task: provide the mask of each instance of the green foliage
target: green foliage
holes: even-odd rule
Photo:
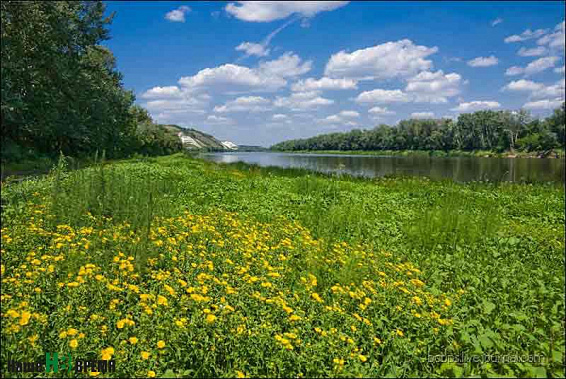
[[[554,111],[554,114],[543,121],[531,119],[530,115],[524,110],[517,112],[487,110],[459,115],[457,122],[447,119],[433,120],[403,120],[393,127],[382,124],[371,130],[355,130],[345,133],[336,133],[321,135],[306,139],[284,141],[271,147],[274,150],[289,150],[293,151],[324,150],[354,151],[359,150],[398,151],[402,150],[443,151],[485,151],[500,152],[517,148],[523,151],[543,151],[564,146],[564,102],[562,107]]]
[[[14,260],[40,243],[47,247],[41,254],[66,254],[67,271],[57,273],[61,281],[90,261],[110,277],[116,252],[135,255],[132,265],[143,268],[148,257],[159,259],[154,274],[169,270],[193,286],[199,285],[183,262],[186,242],[200,247],[187,257],[187,262],[215,261],[212,274],[229,281],[236,280],[224,258],[236,261],[243,247],[234,243],[268,232],[276,242],[288,237],[297,248],[283,278],[275,282],[291,286],[312,318],[296,325],[299,342],[289,351],[272,337],[286,331],[287,314],[274,312],[270,304],[250,305],[251,286],[236,297],[225,295],[227,302],[236,309],[233,318],[244,312],[246,329],[257,334],[243,338],[235,331],[241,323],[220,312],[213,328],[206,324],[202,311],[187,303],[188,312],[174,306],[172,298],[146,270],[138,285],[169,297],[171,306],[155,319],[136,318],[135,328],[115,329],[116,311],[125,315],[138,313],[139,298],[132,294],[95,292],[97,302],[90,303],[91,286],[80,286],[75,290],[84,295],[73,307],[89,304],[88,311],[101,310],[114,322],[102,338],[98,327],[86,328],[87,338],[79,341],[79,352],[86,354],[88,346],[111,346],[128,351],[147,349],[153,353],[150,361],[141,361],[137,354],[127,363],[120,355],[119,376],[146,375],[149,368],[159,375],[235,376],[237,370],[252,376],[356,376],[538,376],[564,377],[564,187],[560,184],[476,183],[465,184],[416,178],[382,178],[370,180],[314,174],[298,169],[262,168],[241,163],[225,165],[191,159],[179,154],[167,157],[136,159],[110,164],[101,161],[86,170],[67,171],[62,163],[49,177],[5,185],[2,190],[3,249],[11,249],[2,257],[8,276],[28,261]],[[444,294],[453,302],[442,310],[454,324],[436,326],[410,313],[411,304],[399,302],[399,296],[380,291],[368,311],[345,307],[346,315],[331,313],[304,297],[300,277],[312,272],[318,279],[317,293],[328,300],[333,284],[348,285],[381,277],[373,269],[386,262],[413,262],[432,297]],[[522,356],[527,354],[545,356],[541,362],[431,363],[428,354]],[[78,243],[84,238],[93,241],[86,255],[67,245],[59,252],[44,241],[45,236],[26,232],[31,225],[56,232],[63,244],[69,234],[56,227],[62,223],[74,229]],[[328,333],[332,325],[352,339],[369,359],[363,364],[345,343],[327,344],[313,329],[318,326]],[[59,307],[50,319],[59,326],[53,336],[44,336],[46,343],[68,352],[68,339],[57,339],[57,334],[74,319]],[[217,227],[209,232],[181,229],[177,220],[186,211]],[[263,229],[240,231],[232,217],[218,211],[237,212],[246,223],[260,222]],[[44,304],[36,301],[72,293],[54,288],[29,298],[32,305]],[[282,225],[302,225],[320,246],[314,251],[300,232]],[[361,326],[348,315],[356,311],[373,324]],[[168,347],[156,359],[155,341],[165,339]],[[115,312],[99,299],[121,298]],[[148,231],[166,242],[160,247],[148,243]],[[170,324],[180,316],[189,319],[186,330]],[[133,335],[141,340],[135,347],[119,342]],[[334,359],[344,358],[343,372],[337,374]],[[3,323],[3,342],[15,340]],[[275,259],[287,249],[268,252],[266,259]],[[263,260],[256,258],[255,275],[260,275]],[[207,296],[220,296],[212,281]],[[335,260],[339,246],[352,247]],[[363,256],[363,251],[380,252],[372,259]],[[403,338],[388,333],[397,329],[404,330]],[[384,342],[376,347],[372,337],[377,336]],[[180,252],[173,266],[171,251]],[[81,232],[91,227],[95,230],[88,236]],[[359,326],[356,333],[349,329],[352,323]],[[228,244],[221,248],[217,245],[220,238]],[[177,289],[176,275],[169,284]],[[177,239],[181,245],[173,245],[168,238]]]
[[[91,2],[59,1],[55,2],[33,1],[26,2],[5,1],[1,3],[2,31],[2,56],[1,71],[2,77],[1,126],[3,162],[16,162],[36,156],[56,157],[60,152],[68,156],[85,157],[104,150],[108,158],[129,156],[140,149],[145,154],[167,154],[181,149],[167,134],[148,127],[137,127],[151,122],[149,115],[142,108],[132,105],[135,99],[133,93],[124,89],[122,83],[122,76],[116,69],[115,59],[110,50],[99,44],[109,38],[108,26],[113,16],[105,17],[105,5],[101,1]]]

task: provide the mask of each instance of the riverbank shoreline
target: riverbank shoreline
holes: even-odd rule
[[[469,151],[453,150],[449,151],[435,150],[428,151],[418,150],[299,150],[295,151],[273,150],[269,152],[289,153],[294,154],[324,154],[347,155],[386,156],[419,156],[442,157],[465,157],[488,158],[526,158],[549,159],[564,159],[566,155],[564,149],[556,149],[549,152],[518,152],[512,153],[508,151],[500,153],[489,151]]]

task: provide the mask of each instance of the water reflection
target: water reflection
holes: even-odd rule
[[[438,158],[418,156],[371,156],[349,155],[272,153],[260,152],[243,152],[239,153],[210,153],[198,155],[199,157],[221,163],[231,163],[239,161],[256,164],[263,166],[271,166],[303,168],[321,172],[330,172],[345,173],[358,176],[374,177],[389,175],[402,175],[425,176],[432,178],[448,178],[458,181],[475,181],[479,180],[500,181],[547,181],[564,182],[565,178],[564,170],[565,164],[563,159],[509,158],[452,157],[446,158]]]

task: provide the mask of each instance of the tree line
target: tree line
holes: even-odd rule
[[[525,109],[517,112],[485,110],[458,115],[457,120],[447,119],[412,119],[400,121],[396,126],[380,125],[370,130],[362,130],[356,129],[349,132],[325,134],[305,139],[288,140],[274,145],[270,149],[285,151],[310,150],[458,150],[466,151],[485,150],[500,152],[518,150],[532,152],[546,151],[565,146],[565,106],[563,102],[561,107],[554,110],[553,114],[543,120],[533,118]]]
[[[76,157],[87,156],[104,151],[108,158],[126,157],[136,153],[153,155],[171,153],[182,148],[180,140],[171,133],[154,124],[146,111],[134,104],[135,98],[134,93],[123,88],[122,74],[117,71],[115,59],[111,51],[99,43],[109,39],[109,26],[114,15],[105,16],[105,5],[99,1],[58,1],[54,2],[40,1],[27,2],[3,1],[1,5],[1,115],[2,161],[7,162],[43,156],[55,156],[60,153]]]

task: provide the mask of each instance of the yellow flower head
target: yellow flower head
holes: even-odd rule
[[[157,301],[158,305],[162,305],[166,306],[168,305],[168,301],[167,298],[161,295],[158,295]]]
[[[143,351],[142,350],[141,355],[142,359],[145,360],[150,359],[148,358],[152,355],[149,352]]]
[[[102,360],[111,360],[112,356],[114,353],[115,352],[113,347],[109,347],[105,349],[101,350]]]
[[[161,349],[165,347],[166,345],[164,341],[162,340],[160,340],[159,342],[158,340],[157,347]]]
[[[216,316],[212,314],[208,314],[206,318],[207,323],[212,323],[216,320]]]
[[[31,316],[31,313],[26,311],[23,311],[21,314],[21,318],[19,322],[19,325],[24,326],[28,324]]]

